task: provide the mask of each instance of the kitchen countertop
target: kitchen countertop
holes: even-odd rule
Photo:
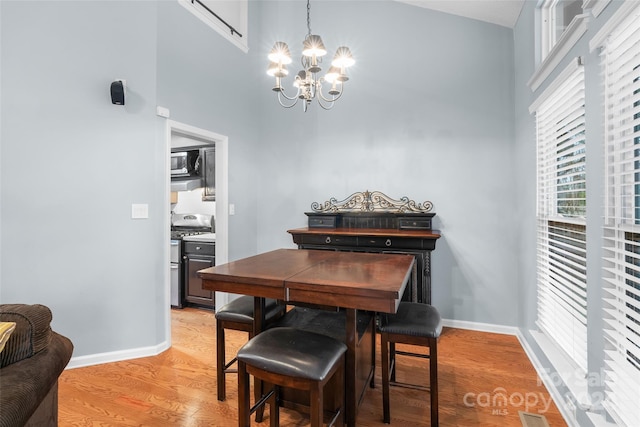
[[[203,233],[205,234],[192,235],[183,237],[182,240],[187,241],[202,242],[215,243],[216,238],[216,234],[214,233]]]

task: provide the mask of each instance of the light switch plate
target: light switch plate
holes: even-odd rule
[[[148,217],[148,204],[132,204],[131,207],[131,215],[132,219],[147,219]]]

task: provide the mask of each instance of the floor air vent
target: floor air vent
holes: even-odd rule
[[[519,411],[519,414],[523,427],[550,427],[545,416],[543,415]]]

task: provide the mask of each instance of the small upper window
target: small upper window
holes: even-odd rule
[[[543,60],[556,44],[575,17],[582,14],[582,10],[583,0],[545,0],[542,4],[541,8],[542,40],[541,38],[542,58]]]
[[[217,32],[237,46],[245,52],[248,52],[248,0],[177,0],[180,4]]]

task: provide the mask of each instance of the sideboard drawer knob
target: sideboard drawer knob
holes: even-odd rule
[[[325,240],[326,243],[329,244],[331,243],[331,237],[329,236],[327,236]]]
[[[386,246],[389,247],[392,245],[391,239],[387,239],[385,243]]]

